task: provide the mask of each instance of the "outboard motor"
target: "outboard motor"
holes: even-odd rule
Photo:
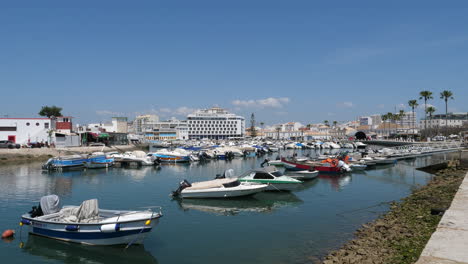
[[[50,158],[46,163],[42,165],[42,169],[44,170],[48,170],[49,171],[53,169],[53,165],[52,162],[53,158]]]
[[[269,159],[267,158],[259,165],[262,167],[264,167],[265,164],[268,165]]]
[[[172,196],[176,197],[179,196],[182,190],[188,187],[191,187],[192,186],[188,181],[184,179],[183,181],[179,183],[179,186],[177,190],[172,192]]]

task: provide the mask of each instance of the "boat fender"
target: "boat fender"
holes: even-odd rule
[[[2,234],[1,238],[3,239],[13,237],[15,233],[15,231],[11,229],[6,229],[8,230],[5,230]]]
[[[31,221],[26,219],[21,219],[20,224],[20,226],[25,225],[31,225]]]
[[[79,230],[79,226],[77,225],[67,225],[65,228],[66,231],[77,231]]]
[[[100,229],[101,231],[102,232],[107,233],[120,231],[120,224],[118,223],[114,224],[109,224],[101,225]]]

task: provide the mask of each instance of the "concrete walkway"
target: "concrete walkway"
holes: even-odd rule
[[[454,198],[450,207],[444,214],[436,230],[432,235],[429,241],[416,264],[468,264],[468,172]]]

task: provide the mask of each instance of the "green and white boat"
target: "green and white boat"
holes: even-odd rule
[[[239,181],[243,182],[247,182],[261,184],[268,184],[267,191],[292,191],[298,189],[302,183],[302,181],[284,175],[273,166],[268,166],[268,167],[251,170],[243,174],[239,177]]]

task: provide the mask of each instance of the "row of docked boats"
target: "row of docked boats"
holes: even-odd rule
[[[236,177],[232,169],[225,171],[223,175],[218,175],[214,180],[190,183],[186,180],[180,182],[178,189],[172,192],[172,197],[191,198],[223,198],[238,197],[250,195],[265,191],[294,191],[306,180],[315,179],[318,175],[318,171],[304,172],[289,175],[285,175],[273,166],[250,170]]]

